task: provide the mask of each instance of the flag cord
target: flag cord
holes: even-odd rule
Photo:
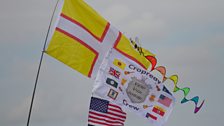
[[[61,0],[57,0],[57,2],[54,8],[53,14],[52,14],[50,22],[46,36],[43,48],[41,55],[41,56],[38,69],[37,73],[34,87],[32,97],[30,106],[29,111],[27,122],[27,126],[29,126],[31,114],[32,112],[33,105],[35,94],[38,81],[40,70],[43,59],[44,54],[46,47],[47,42],[49,34],[53,19],[54,16],[59,2]]]

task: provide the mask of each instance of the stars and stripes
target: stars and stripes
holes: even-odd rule
[[[122,111],[122,109],[118,106],[113,104],[106,100],[101,99],[94,97],[92,97],[91,100],[89,112],[88,123],[89,126],[123,126],[126,119],[126,113]]]
[[[161,94],[158,101],[160,103],[167,107],[169,107],[172,102],[172,99],[171,99],[166,96],[162,94]]]

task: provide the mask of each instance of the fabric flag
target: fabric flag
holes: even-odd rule
[[[127,57],[115,49],[111,49],[107,56],[103,61],[95,80],[93,91],[93,95],[109,101],[121,107],[125,110],[132,112],[146,119],[150,122],[156,126],[161,126],[167,121],[170,114],[174,106],[175,99],[172,95],[168,93],[163,90],[164,85],[163,84],[156,75],[149,71],[144,69],[144,67],[139,64],[131,59]],[[113,62],[118,60],[118,58],[120,63],[125,65],[124,69],[121,69]],[[119,73],[119,77],[115,76],[114,72],[115,73]]]
[[[122,111],[122,109],[118,106],[106,100],[100,99],[95,97],[91,97],[90,107],[89,112],[88,122],[88,126],[123,126],[126,119],[126,113]]]
[[[102,17],[98,13],[82,0],[64,0],[64,3],[62,7],[62,10],[55,26],[55,29],[47,49],[45,52],[63,63],[76,70],[86,76],[91,78],[95,78],[95,74],[96,75],[104,57],[111,48],[114,48],[131,59],[135,61],[146,69],[150,66],[150,62],[142,55],[139,55],[139,53],[125,36],[115,28],[107,21]],[[121,64],[120,68],[123,69],[124,66]]]
[[[82,0],[64,0],[63,7],[54,32],[49,45],[46,51],[46,53],[62,62],[72,68],[89,77],[94,78],[103,59],[108,50],[113,47],[114,43],[118,41],[121,35],[121,33],[112,26],[102,17],[94,10]]]

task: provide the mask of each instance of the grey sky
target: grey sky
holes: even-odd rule
[[[158,61],[158,65],[163,65],[167,67],[167,75],[178,74],[180,78],[179,87],[190,87],[191,91],[188,98],[198,95],[206,101],[201,111],[197,115],[193,114],[194,104],[188,103],[181,105],[180,101],[183,95],[181,92],[175,94],[177,101],[175,108],[168,121],[167,126],[199,126],[224,125],[222,118],[224,113],[222,95],[223,87],[224,43],[224,21],[223,8],[224,0],[131,0],[85,0],[89,4],[108,20],[113,25],[129,37],[139,36],[142,45],[157,55]],[[0,125],[5,126],[22,126],[26,125],[28,111],[39,60],[50,19],[56,0],[1,0],[0,9],[0,55],[1,59],[0,66]],[[85,126],[87,121],[89,103],[93,81],[81,75],[75,71],[47,55],[45,55],[36,94],[30,126]],[[145,126],[150,125],[147,121],[129,112],[126,126]],[[167,85],[172,84],[167,81]]]

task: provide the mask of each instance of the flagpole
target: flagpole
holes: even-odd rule
[[[35,94],[38,81],[41,67],[43,59],[44,54],[46,47],[47,42],[49,34],[53,19],[54,16],[59,2],[61,0],[57,0],[57,2],[54,8],[53,13],[51,17],[50,23],[48,29],[45,39],[45,40],[42,53],[41,52],[41,57],[40,59],[37,73],[34,87],[32,97],[30,106],[29,111],[27,122],[27,126],[29,126],[31,114],[32,112],[33,105]]]

